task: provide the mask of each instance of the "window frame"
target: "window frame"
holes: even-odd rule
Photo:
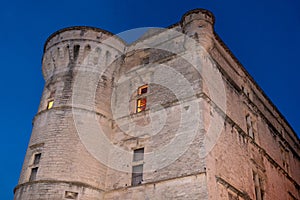
[[[144,148],[138,148],[140,149],[135,149],[133,155],[133,162],[143,161],[144,159]]]
[[[143,180],[143,174],[144,160],[144,156],[145,148],[143,147],[139,148],[135,149],[134,148],[133,153],[132,169],[131,184],[132,186],[136,186],[142,184]]]
[[[147,106],[147,97],[145,96],[148,92],[149,88],[148,84],[145,84],[139,87],[138,88],[137,92],[136,109],[136,113],[139,113],[146,110]]]
[[[29,182],[37,180],[36,179],[38,171],[38,167],[34,167],[32,168],[31,169],[31,174],[30,172]]]
[[[246,115],[246,120],[247,132],[248,136],[254,140],[255,142],[256,136],[256,131],[254,125],[255,127],[255,123],[252,116],[249,114]]]
[[[53,108],[54,104],[54,99],[50,99],[49,101],[48,99],[47,106],[47,110],[49,110]]]
[[[136,112],[139,113],[146,110],[147,104],[147,98],[145,97],[143,98],[141,98],[137,99],[137,101]]]
[[[138,164],[140,165],[134,165],[132,168],[132,175],[131,184],[132,186],[136,186],[142,184],[143,178],[143,164]],[[136,171],[134,170],[137,169]]]
[[[263,184],[264,181],[260,174],[254,171],[253,172],[253,176],[254,188],[255,196],[257,200],[264,200],[265,198],[265,196],[264,183]]]
[[[147,93],[148,91],[148,84],[147,84],[140,86],[138,89],[138,95],[142,95]],[[146,91],[143,90],[146,89]]]
[[[40,163],[41,157],[41,153],[36,153],[35,155],[34,153],[33,165],[38,165]]]

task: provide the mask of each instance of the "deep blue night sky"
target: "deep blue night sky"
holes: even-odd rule
[[[32,127],[31,122],[37,111],[44,83],[41,71],[41,62],[43,51],[43,46],[48,36],[59,29],[70,26],[84,25],[102,28],[114,33],[118,33],[129,29],[143,27],[166,27],[179,21],[181,17],[186,11],[197,8],[204,8],[212,11],[216,18],[215,30],[256,81],[286,118],[297,133],[300,134],[300,110],[299,106],[300,98],[299,88],[300,84],[299,74],[300,70],[300,0],[253,0],[249,1],[231,0],[226,1],[200,0],[177,1],[165,0],[140,1],[136,0],[111,0],[103,1],[99,0],[71,1],[62,0],[44,1],[26,1],[16,0],[14,1],[2,1],[0,9],[0,22],[1,26],[0,37],[0,51],[2,76],[0,80],[2,113],[1,117],[2,137],[0,148],[1,155],[0,176],[0,200],[13,199],[13,189],[17,183]]]

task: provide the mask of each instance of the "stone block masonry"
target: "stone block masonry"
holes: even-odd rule
[[[181,20],[168,28],[151,30],[132,44],[127,44],[117,36],[104,30],[91,27],[69,27],[56,32],[49,37],[45,44],[42,68],[45,84],[38,112],[33,121],[32,133],[18,184],[15,189],[15,200],[71,199],[84,200],[162,199],[263,200],[300,199],[299,185],[300,181],[300,140],[288,123],[214,31],[215,20],[212,13],[203,9],[195,9],[184,14]]]

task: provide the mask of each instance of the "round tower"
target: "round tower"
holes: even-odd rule
[[[203,47],[208,51],[213,47],[213,43],[214,25],[215,19],[213,15],[210,11],[203,9],[194,9],[184,14],[180,22],[183,30],[183,33],[190,37],[194,39]]]
[[[110,100],[103,98],[99,102],[97,95],[93,96],[89,95],[101,91],[109,93],[111,89],[112,77],[107,66],[116,58],[123,54],[126,45],[122,40],[110,33],[100,29],[89,27],[71,27],[56,32],[49,37],[44,47],[44,53],[42,66],[42,70],[45,81],[45,85],[38,111],[33,121],[33,128],[31,137],[24,162],[19,182],[15,189],[15,200],[22,199],[30,200],[43,199],[102,199],[103,193],[105,189],[105,176],[107,167],[100,162],[90,154],[82,143],[78,134],[77,126],[78,120],[74,121],[74,113],[81,118],[84,124],[84,118],[91,113],[98,117],[97,120],[106,126],[106,130],[109,135],[111,121],[110,116]]]

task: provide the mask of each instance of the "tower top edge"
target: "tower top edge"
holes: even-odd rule
[[[202,19],[214,25],[215,21],[215,17],[211,11],[201,8],[195,8],[197,9],[190,10],[183,14],[180,21],[170,26],[166,27],[168,29],[174,28],[176,26],[181,25],[182,28],[185,24],[186,24],[195,19],[195,18],[191,16],[194,14],[198,15],[195,17],[198,19]],[[90,26],[69,26],[71,27],[66,27],[58,30],[53,33],[47,38],[43,48],[45,53],[45,51],[47,46],[50,41],[56,36],[62,33],[69,31],[80,30],[78,31],[91,30],[97,32],[102,33],[111,37],[112,37],[120,42],[126,46],[128,45],[127,42],[117,35],[104,29],[99,28]],[[190,16],[189,18],[187,17]]]
[[[206,9],[200,8],[195,8],[197,9],[190,10],[185,13],[182,17],[180,21],[182,24],[184,21],[188,21],[191,19],[187,19],[187,17],[193,14],[198,14],[202,17],[199,18],[203,18],[203,20],[209,21],[213,26],[215,22],[215,17],[213,13],[210,11]]]
[[[127,44],[123,39],[119,37],[115,34],[112,33],[108,31],[103,29],[90,26],[73,26],[69,27],[63,28],[57,31],[56,31],[49,36],[46,40],[45,44],[44,45],[44,53],[46,48],[46,47],[50,40],[54,38],[56,36],[64,32],[76,30],[91,30],[93,31],[102,33],[107,35],[113,37],[121,42],[126,45]]]

